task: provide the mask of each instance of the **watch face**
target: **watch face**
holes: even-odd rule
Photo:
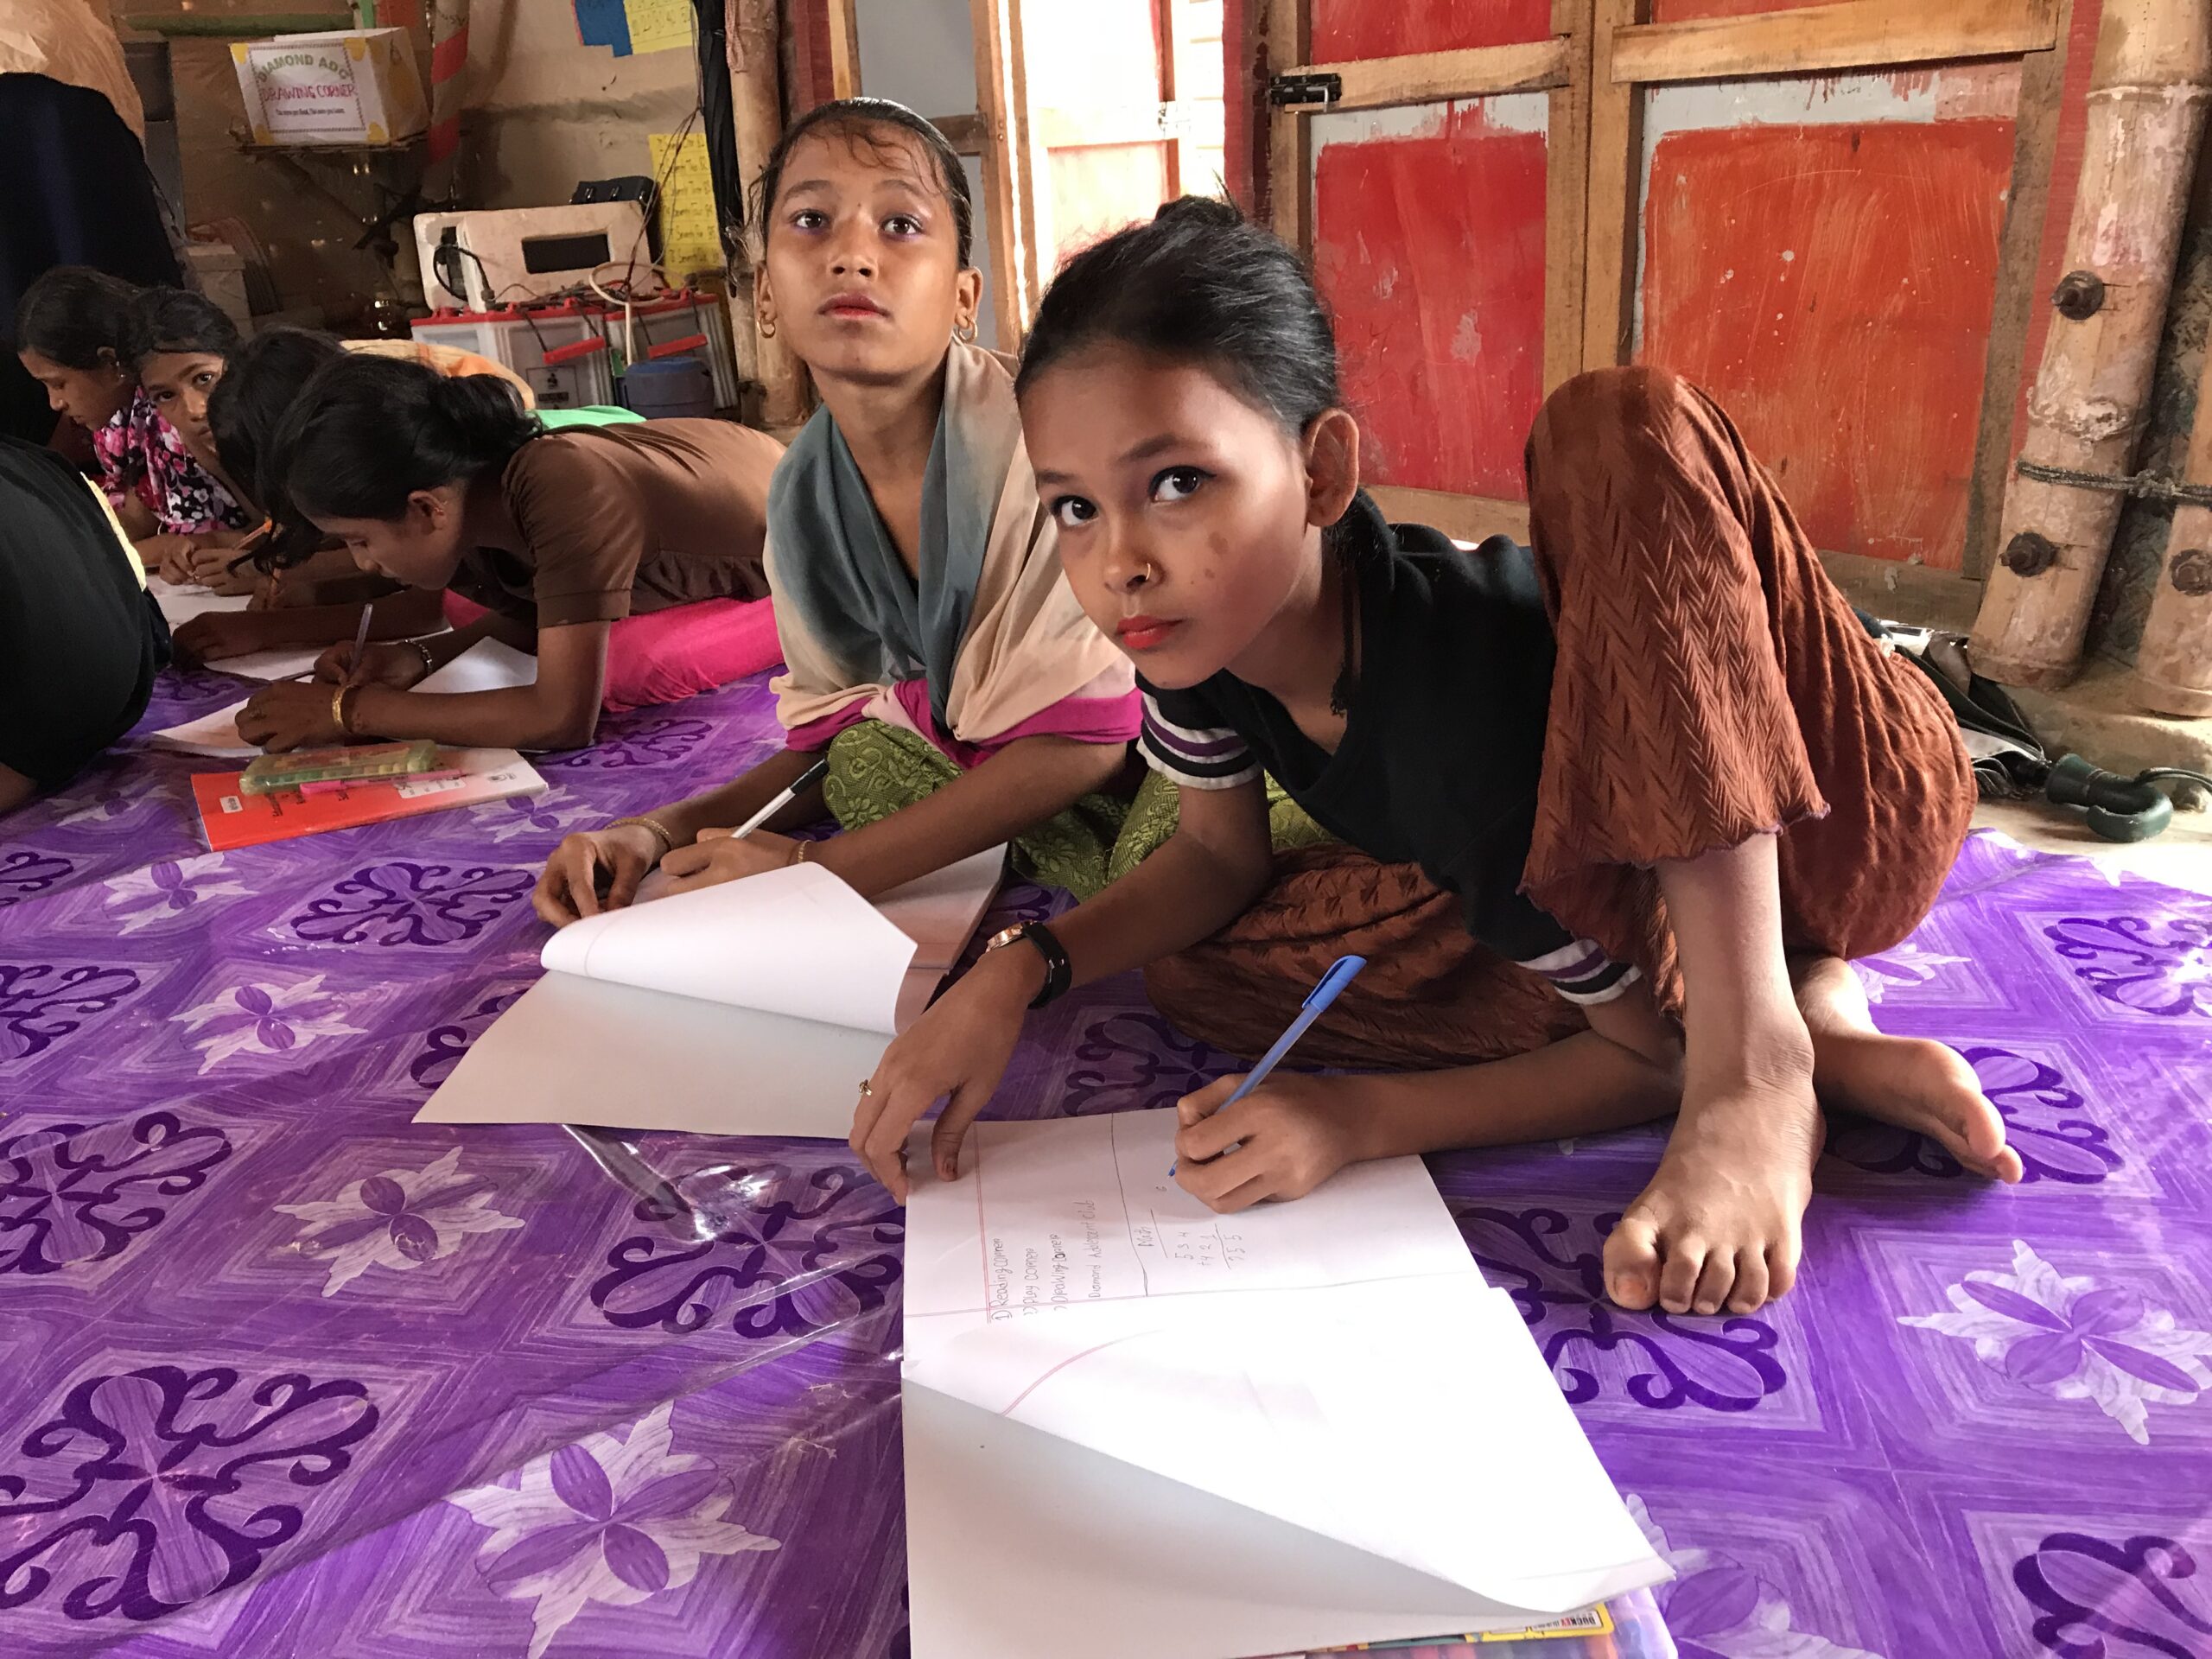
[[[992,936],[987,943],[986,950],[998,949],[1013,943],[1021,938],[1026,931],[1026,924],[1018,924],[1003,930]]]

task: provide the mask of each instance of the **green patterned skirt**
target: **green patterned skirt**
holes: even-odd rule
[[[1179,792],[1163,776],[1148,771],[1133,799],[1095,792],[1017,838],[1013,849],[1015,870],[1029,880],[1062,887],[1084,900],[1133,869],[1173,834],[1178,823]],[[842,829],[852,830],[879,821],[934,792],[959,774],[959,768],[939,750],[910,730],[867,720],[841,732],[829,746],[830,770],[823,785],[825,802]],[[1272,842],[1276,851],[1325,843],[1332,839],[1268,779],[1267,782]]]

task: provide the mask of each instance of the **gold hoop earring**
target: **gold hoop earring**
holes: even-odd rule
[[[777,334],[777,326],[773,319],[766,317],[756,317],[756,328],[760,338],[766,339],[774,339]]]
[[[956,327],[955,337],[963,343],[974,343],[977,335],[977,324],[971,320]]]

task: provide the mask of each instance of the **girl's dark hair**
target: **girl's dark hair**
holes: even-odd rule
[[[207,421],[224,472],[241,488],[251,493],[255,505],[280,524],[288,517],[281,483],[264,467],[276,429],[306,384],[321,367],[346,355],[334,335],[310,329],[281,327],[264,329],[229,358],[225,374],[210,392],[207,406]]]
[[[448,378],[417,363],[348,353],[316,372],[280,421],[264,467],[285,499],[304,518],[397,519],[412,492],[438,487],[501,468],[542,429],[536,417],[522,409],[509,384],[498,377],[478,375]],[[294,544],[278,562],[294,563],[301,552]]]
[[[1301,434],[1314,418],[1341,402],[1334,332],[1306,266],[1294,251],[1224,200],[1185,196],[1163,205],[1151,221],[1124,229],[1075,256],[1050,283],[1027,339],[1017,379],[1018,392],[1063,359],[1096,345],[1117,345],[1165,359],[1200,363],[1254,406],[1268,410],[1290,431]]]
[[[879,130],[891,126],[917,139],[934,162],[941,188],[950,204],[956,227],[959,264],[964,269],[971,259],[973,209],[966,173],[956,151],[934,124],[906,106],[887,99],[860,97],[823,103],[796,119],[785,130],[767,158],[757,189],[753,217],[765,251],[769,221],[789,155],[800,139],[810,136],[844,137],[855,146],[869,146],[880,154],[889,150]]]
[[[133,298],[127,315],[123,354],[124,362],[136,372],[150,356],[166,353],[212,354],[228,361],[244,343],[232,319],[213,302],[196,294],[170,287],[143,289]]]
[[[100,366],[102,351],[112,352],[118,363],[127,366],[128,315],[137,289],[117,277],[88,267],[58,267],[47,271],[30,284],[19,302],[14,321],[14,346],[17,351],[32,351],[67,368],[90,369]]]

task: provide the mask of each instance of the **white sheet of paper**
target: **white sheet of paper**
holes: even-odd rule
[[[309,673],[327,646],[276,647],[233,658],[214,659],[207,664],[211,670],[265,682],[292,679]]]
[[[1423,1166],[1411,1158],[1352,1166],[1300,1202],[1217,1217],[1167,1180],[1174,1115],[1158,1112],[975,1128],[961,1179],[947,1185],[921,1175],[908,1209],[906,1346],[910,1569],[914,1656],[1242,1654],[1524,1624],[1665,1577],[1580,1433],[1509,1296],[1484,1286]],[[1113,1496],[1114,1514],[1072,1505],[1068,1489],[1087,1484]]]
[[[219,596],[203,584],[174,584],[150,574],[148,585],[172,631],[193,618],[204,613],[244,612],[251,603],[251,595]]]
[[[245,698],[191,721],[149,734],[148,741],[164,747],[213,759],[252,759],[263,752],[257,747],[248,743],[238,734],[235,718],[245,704]]]
[[[816,865],[803,864],[599,914],[556,931],[541,952],[543,967],[554,972],[891,1035],[899,988],[914,952],[914,943],[839,878]]]
[[[810,864],[642,904],[561,929],[541,954],[549,973],[481,1035],[415,1121],[442,1122],[586,1122],[611,1127],[842,1139],[849,1133],[858,1082],[871,1074],[899,1023],[920,1009],[973,933],[1003,874],[1005,849],[996,847],[868,903],[825,870]]]
[[[416,690],[445,694],[467,693],[524,687],[534,684],[537,675],[537,658],[493,639],[482,639],[416,684]]]

